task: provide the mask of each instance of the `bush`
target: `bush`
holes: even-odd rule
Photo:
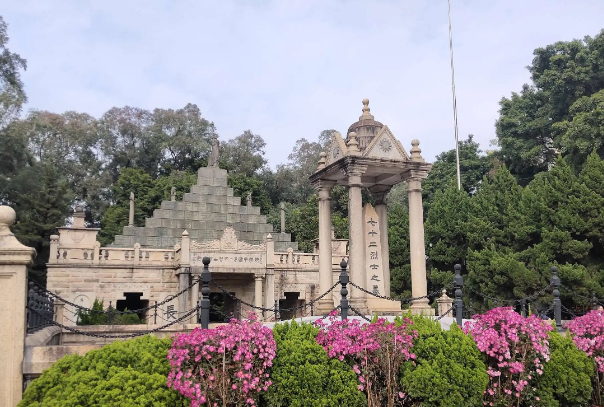
[[[131,325],[144,323],[144,320],[141,320],[137,314],[122,314],[118,312],[112,314],[111,320],[110,322],[108,314],[93,311],[104,311],[103,301],[101,300],[95,299],[93,304],[92,311],[86,311],[78,310],[77,317],[77,325]],[[127,311],[126,307],[125,311]]]
[[[282,323],[276,324],[273,333],[277,346],[277,354],[273,362],[271,377],[273,384],[263,396],[263,405],[269,407],[314,407],[367,406],[367,402],[363,393],[356,388],[359,384],[356,375],[350,367],[336,359],[330,359],[325,351],[315,340],[318,329],[308,323],[298,324],[293,320],[291,323]]]
[[[100,349],[91,351],[84,356],[70,355],[59,360],[48,369],[26,389],[19,407],[84,407],[93,406],[114,407],[189,406],[188,401],[174,391],[167,388],[167,378],[170,368],[167,358],[167,354],[171,344],[170,338],[161,340],[148,336],[132,340],[115,342]]]
[[[550,352],[550,361],[544,365],[543,375],[536,379],[536,394],[540,397],[542,407],[576,407],[589,406],[592,393],[592,387],[591,380],[594,373],[592,360],[576,347],[570,337],[564,337],[556,332],[549,332]]]
[[[489,380],[480,352],[471,337],[464,334],[462,330],[456,325],[452,325],[450,331],[442,331],[439,323],[425,317],[411,317],[414,323],[413,327],[418,333],[418,337],[414,342],[413,350],[416,356],[415,366],[411,363],[406,363],[403,368],[402,384],[405,392],[423,407],[460,407],[483,406],[483,395]]]

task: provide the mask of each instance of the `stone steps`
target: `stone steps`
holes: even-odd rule
[[[232,226],[239,239],[254,245],[264,243],[268,233],[272,234],[276,251],[286,251],[289,247],[298,251],[297,242],[291,242],[291,233],[274,233],[272,224],[268,224],[265,216],[260,214],[260,207],[241,205],[241,197],[234,196],[233,189],[227,186],[227,171],[216,168],[201,168],[198,173],[198,183],[191,188],[191,193],[185,193],[182,201],[163,201],[160,208],[154,210],[153,217],[145,219],[145,227],[124,227],[122,235],[116,235],[113,246],[131,247],[137,242],[143,247],[167,248],[179,243],[183,231],[187,230],[191,239],[201,242],[221,238],[224,230],[227,226]]]

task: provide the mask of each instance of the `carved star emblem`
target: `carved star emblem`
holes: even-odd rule
[[[384,152],[389,152],[392,148],[392,144],[389,140],[385,139],[382,139],[379,143],[379,148]]]

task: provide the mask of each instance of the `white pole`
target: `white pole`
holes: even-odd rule
[[[449,29],[450,51],[452,81],[453,108],[455,137],[456,157],[457,181],[458,189],[461,189],[460,164],[459,157],[458,125],[457,112],[456,100],[455,77],[454,69],[453,46],[452,38],[451,13],[450,0],[446,0],[448,1],[448,15]]]

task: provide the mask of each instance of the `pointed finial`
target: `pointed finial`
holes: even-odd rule
[[[349,140],[347,145],[348,149],[348,154],[351,155],[360,155],[360,151],[358,147],[357,135],[356,132],[351,132],[349,135]]]
[[[359,120],[372,119],[374,119],[374,117],[375,116],[371,115],[369,105],[369,99],[366,98],[362,100],[363,105],[362,114],[359,118]]]
[[[186,230],[185,229],[182,233],[182,236],[189,236],[189,232]]]
[[[421,162],[425,162],[421,155],[421,149],[417,146],[419,146],[419,142],[417,139],[413,139],[411,143],[412,145],[412,149],[410,150],[411,156],[411,161]]]
[[[318,162],[318,166],[317,170],[321,170],[321,169],[325,168],[327,154],[325,152],[321,152],[320,154],[320,158]]]

